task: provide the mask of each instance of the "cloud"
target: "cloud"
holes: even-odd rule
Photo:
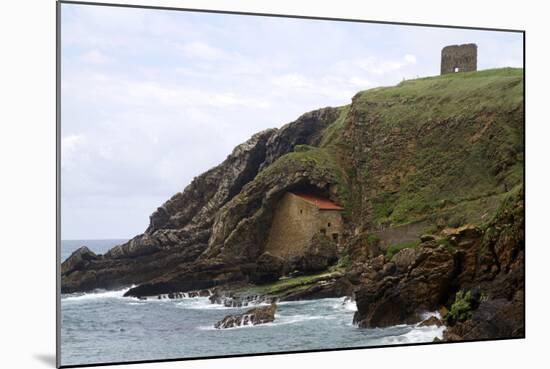
[[[521,57],[521,39],[500,39],[502,33],[490,37],[459,30],[447,34],[440,29],[416,28],[361,23],[317,22],[293,19],[252,17],[85,6],[62,4],[62,176],[63,238],[85,238],[130,237],[142,231],[151,212],[174,193],[181,190],[196,176],[225,159],[234,147],[258,131],[290,122],[306,111],[322,107],[347,104],[358,90],[397,83],[404,78],[438,74],[440,46],[474,38],[479,40],[480,66],[489,67]]]
[[[363,88],[367,88],[373,86],[373,84],[370,80],[363,78],[354,76],[349,78],[349,83],[355,86],[357,86]]]
[[[112,58],[109,57],[100,51],[96,49],[94,49],[82,54],[81,59],[84,63],[91,64],[104,64],[108,63],[112,61]]]
[[[406,54],[404,58],[405,65],[406,64],[415,64],[416,62],[416,56],[410,54]]]
[[[61,138],[61,165],[62,169],[69,169],[78,165],[78,163],[74,160],[77,155],[78,150],[85,144],[85,139],[84,135],[80,134],[73,134]]]
[[[207,44],[203,42],[197,41],[192,41],[194,42],[187,43],[181,47],[182,50],[187,57],[203,59],[215,60],[219,60],[221,58],[226,59],[226,54],[222,51]]]
[[[416,63],[416,57],[410,54],[406,54],[400,59],[389,59],[371,56],[367,57],[341,61],[336,64],[336,68],[341,71],[358,69],[368,74],[380,76],[395,72],[405,67],[410,66]]]
[[[311,87],[311,83],[303,75],[296,73],[288,73],[272,78],[272,83],[274,86],[281,87],[286,89],[291,88],[302,88]]]

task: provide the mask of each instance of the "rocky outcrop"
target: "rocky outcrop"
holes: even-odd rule
[[[302,254],[297,256],[291,262],[290,270],[296,270],[307,273],[319,272],[325,270],[337,261],[337,247],[336,243],[326,236],[322,234],[315,234],[304,249]]]
[[[268,252],[264,252],[256,261],[256,268],[251,275],[251,280],[256,283],[267,283],[276,281],[282,276],[284,265],[284,261],[281,257],[273,255]]]
[[[447,341],[477,340],[484,339],[507,338],[517,338],[525,336],[525,326],[524,315],[525,311],[523,291],[518,291],[512,300],[501,298],[493,299],[486,301],[480,303],[479,307],[473,310],[469,319],[455,323],[444,331],[443,339]]]
[[[353,294],[353,286],[349,280],[340,272],[331,272],[314,275],[304,275],[292,278],[287,277],[276,282],[269,284],[251,285],[247,284],[243,285],[221,286],[213,290],[213,294],[209,298],[210,302],[228,307],[240,307],[247,306],[251,304],[270,303],[281,301],[294,301],[301,300],[334,297],[345,297],[352,298]]]
[[[247,310],[245,313],[241,314],[233,315],[229,315],[214,325],[215,328],[220,329],[232,328],[242,326],[263,324],[272,322],[275,320],[276,304],[272,303],[271,305],[264,307],[258,307]]]
[[[323,130],[337,119],[339,113],[337,108],[326,107],[325,108],[309,112],[303,115],[296,121],[282,127],[268,140],[265,160],[262,164],[261,169],[266,168],[273,163],[280,157],[286,153],[293,151],[296,145],[301,145],[305,144],[314,146],[318,146]]]
[[[361,327],[382,327],[406,323],[414,323],[420,321],[420,317],[423,312],[436,310],[441,305],[446,302],[451,284],[457,273],[457,262],[453,254],[443,246],[424,244],[417,250],[405,249],[395,255],[400,261],[396,264],[390,262],[367,271],[360,288],[355,292],[358,311],[354,315],[354,323]],[[399,257],[400,253],[407,254],[407,257]]]
[[[98,258],[96,254],[91,251],[88,247],[82,246],[76,250],[66,259],[62,265],[61,272],[63,275],[67,275],[75,271],[85,269],[89,265],[91,261]]]
[[[358,310],[353,321],[361,327],[380,327],[397,324],[419,322],[421,312],[438,310],[442,306],[448,306],[445,322],[448,327],[443,339],[450,340],[462,340],[519,337],[524,336],[524,228],[523,189],[513,191],[506,197],[493,220],[483,228],[467,225],[454,229],[446,228],[436,237],[423,237],[425,241],[416,248],[403,249],[387,261],[383,256],[368,260],[361,269],[348,273],[358,282],[359,288],[355,291]]]
[[[421,326],[434,326],[439,327],[443,325],[443,324],[440,319],[439,319],[435,316],[430,316],[429,318],[423,321],[418,325]]]
[[[484,229],[477,242],[472,243],[477,246],[475,251],[478,255],[473,266],[468,261],[474,259],[472,250],[465,250],[463,273],[460,281],[462,289],[478,289],[481,295],[479,304],[471,305],[471,311],[465,318],[449,322],[448,327],[444,335],[444,339],[450,341],[464,340],[524,337],[525,333],[525,266],[524,253],[525,249],[524,234],[524,195],[523,188],[521,188],[506,198],[495,217]]]
[[[246,142],[236,147],[223,163],[196,178],[186,187],[184,191],[177,194],[167,201],[150,216],[150,223],[144,234],[137,236],[125,244],[117,246],[109,251],[105,256],[116,258],[137,256],[172,247],[185,247],[199,243],[206,247],[206,241],[210,235],[210,231],[214,218],[220,207],[240,192],[243,186],[255,177],[261,165],[265,159],[267,141],[277,130],[271,129],[256,134]]]
[[[232,293],[243,286],[264,289],[253,295],[285,300],[356,295],[358,310],[354,320],[361,327],[371,327],[420,321],[421,313],[445,306],[450,309],[458,291],[478,288],[485,297],[470,318],[449,327],[457,338],[501,334],[479,324],[476,314],[498,322],[502,312],[517,308],[523,285],[524,246],[522,199],[512,196],[493,222],[489,222],[506,192],[521,185],[523,163],[522,78],[519,70],[477,72],[474,79],[467,76],[446,76],[444,83],[437,77],[405,82],[395,87],[375,89],[357,94],[348,107],[322,109],[308,113],[280,129],[261,132],[234,150],[223,163],[198,177],[154,212],[144,233],[102,255],[92,255],[85,250],[64,262],[62,269],[62,292],[84,291],[96,288],[116,288],[136,284],[126,295],[142,298],[219,287],[219,301],[240,307],[258,298]],[[338,264],[338,272],[314,276],[308,274],[324,270],[335,262],[335,250],[330,240],[314,239],[306,253],[290,263],[266,253],[264,247],[276,206],[285,193],[304,189],[314,190],[344,206],[343,255]],[[295,284],[280,277],[298,270]],[[422,237],[391,257],[398,250],[417,236]],[[457,98],[470,108],[465,110],[456,104]],[[506,111],[495,101],[508,101]],[[388,246],[400,246],[387,253]]]
[[[129,293],[136,296],[140,291],[155,294],[204,288],[237,280],[246,280],[257,268],[254,264],[260,255],[266,228],[270,225],[273,205],[286,190],[299,186],[309,185],[327,188],[331,180],[329,173],[311,173],[312,168],[306,164],[280,168],[272,173],[255,180],[262,168],[267,168],[280,157],[293,150],[293,146],[299,144],[313,144],[319,140],[320,133],[335,115],[336,109],[326,108],[305,114],[297,120],[278,130],[273,129],[260,132],[244,143],[236,147],[223,163],[195,178],[182,192],[175,195],[155,211],[150,218],[150,223],[145,232],[122,245],[118,245],[73,273],[68,273],[68,266],[64,267],[62,275],[62,292],[84,291],[96,288],[116,288],[133,284],[140,284],[138,290]]]

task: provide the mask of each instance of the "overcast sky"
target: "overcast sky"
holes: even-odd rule
[[[150,214],[173,194],[182,190],[196,176],[222,161],[234,147],[258,131],[271,127],[280,127],[307,111],[322,107],[348,104],[356,92],[374,87],[394,84],[406,79],[439,74],[440,49],[446,45],[474,42],[478,44],[478,69],[508,66],[522,67],[522,35],[517,33],[479,31],[342,22],[103,7],[62,4],[62,98],[61,177],[62,239],[129,238],[145,230]]]

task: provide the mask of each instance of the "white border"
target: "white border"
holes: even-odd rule
[[[548,277],[546,273],[550,247],[546,233],[548,214],[548,153],[548,72],[547,13],[542,2],[478,1],[463,0],[459,2],[427,1],[386,1],[382,2],[301,0],[239,0],[167,1],[139,1],[143,4],[192,8],[407,22],[522,29],[527,31],[527,282],[527,338],[522,340],[430,346],[407,347],[195,361],[140,365],[139,368],[217,368],[221,367],[258,368],[304,367],[331,368],[342,366],[375,366],[417,368],[458,368],[542,366],[548,360],[544,350],[548,341]],[[0,364],[4,368],[26,367],[31,368],[52,367],[55,347],[55,116],[55,5],[53,0],[9,1],[2,5],[0,28],[2,37],[1,78],[2,98],[0,148],[2,175],[0,222],[2,226],[2,264],[0,268],[3,291],[1,332],[4,339]]]

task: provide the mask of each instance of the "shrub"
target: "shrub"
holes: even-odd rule
[[[456,295],[455,300],[450,309],[447,315],[445,315],[444,320],[445,324],[451,326],[458,322],[461,322],[471,318],[472,314],[472,299],[470,291],[464,293],[463,291],[459,291]]]

